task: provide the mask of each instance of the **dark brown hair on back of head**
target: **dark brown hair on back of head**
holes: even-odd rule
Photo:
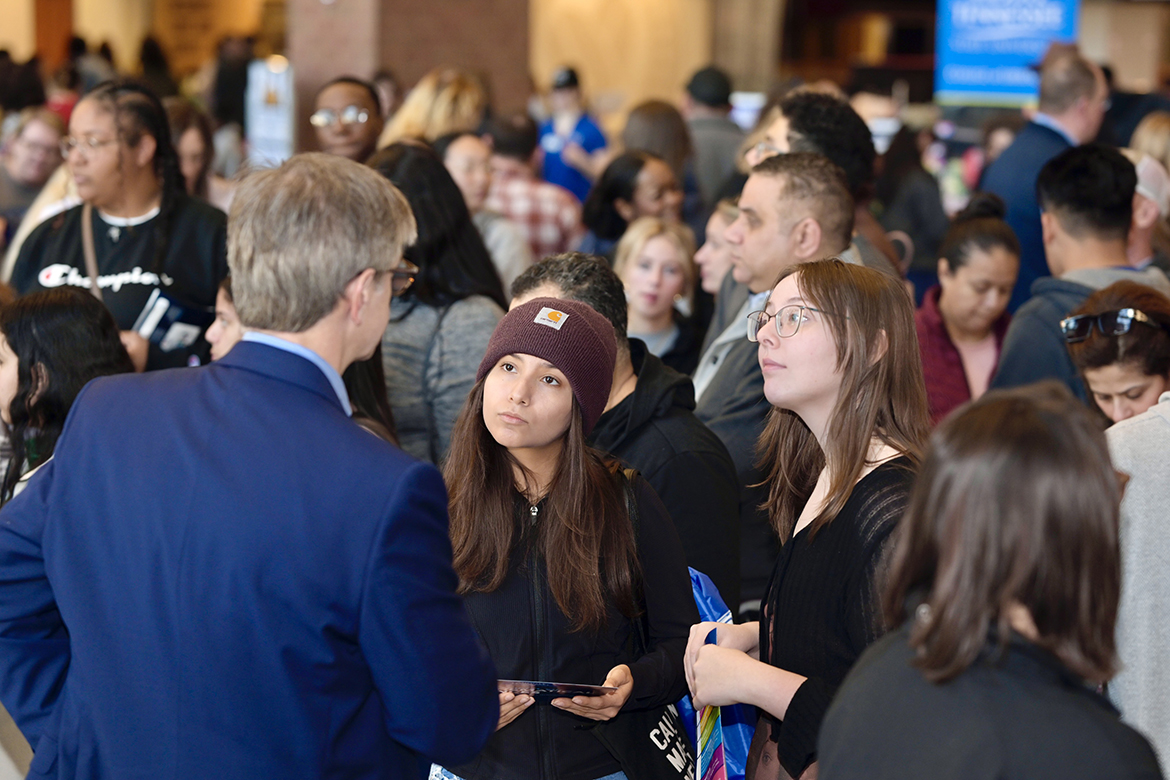
[[[1031,613],[1041,645],[1083,678],[1097,682],[1110,679],[1117,665],[1114,635],[1120,589],[1118,522],[1120,487],[1100,426],[1062,384],[1047,382],[1012,390],[992,391],[948,417],[933,435],[906,514],[896,532],[883,608],[891,626],[913,619],[909,642],[916,651],[915,663],[933,683],[951,680],[977,661],[993,636],[1004,649],[1010,638],[1009,610],[1019,603]]]

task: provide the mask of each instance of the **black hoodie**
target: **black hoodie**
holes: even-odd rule
[[[648,353],[644,342],[631,338],[630,343],[631,358],[637,381],[634,391],[602,416],[592,432],[590,443],[639,471],[658,494],[671,516],[681,538],[688,565],[712,578],[726,604],[736,611],[739,603],[739,490],[734,463],[721,440],[694,416],[694,389],[690,378],[664,365],[660,359]]]

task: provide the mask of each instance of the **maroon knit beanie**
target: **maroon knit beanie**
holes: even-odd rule
[[[564,374],[581,409],[585,436],[589,434],[604,411],[610,393],[616,357],[616,337],[611,323],[588,305],[572,300],[549,298],[537,298],[518,306],[507,313],[497,326],[490,340],[477,374],[477,381],[482,380],[503,356],[510,354],[528,354],[547,361]]]

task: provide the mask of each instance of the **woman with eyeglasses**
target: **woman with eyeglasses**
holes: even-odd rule
[[[383,127],[383,122],[378,91],[374,85],[351,76],[344,76],[332,80],[322,87],[316,95],[314,112],[310,117],[321,151],[363,163],[373,154]]]
[[[1158,402],[1161,395],[1170,389],[1170,299],[1150,287],[1132,281],[1120,281],[1095,292],[1061,324],[1071,357],[1082,377],[1090,396],[1104,415],[1114,423],[1141,414]]]
[[[418,224],[418,240],[405,250],[405,258],[418,267],[414,283],[394,305],[382,345],[385,376],[402,448],[416,457],[440,465],[446,456],[454,423],[476,380],[476,374],[491,335],[507,306],[502,284],[481,237],[475,227],[460,190],[437,155],[429,147],[415,142],[396,143],[376,153],[367,163],[397,186],[407,198]]]
[[[132,329],[156,290],[177,308],[212,311],[220,281],[226,276],[226,214],[206,202],[187,196],[166,113],[158,98],[146,88],[131,81],[109,82],[88,93],[74,108],[62,150],[83,203],[43,222],[28,236],[17,259],[10,282],[21,294],[64,286],[96,291],[116,321],[130,356],[139,370],[183,366],[208,359],[207,347],[198,328],[172,329],[160,343],[149,341]],[[93,270],[87,262],[86,244],[92,245]]]
[[[1006,308],[1018,274],[1020,247],[1012,228],[1003,220],[1006,212],[1002,199],[993,194],[976,194],[965,209],[956,215],[941,244],[937,262],[938,284],[927,290],[915,317],[931,420],[935,424],[956,407],[985,393],[996,370],[1010,319]]]
[[[695,706],[749,703],[762,712],[748,761],[748,775],[763,778],[816,778],[816,739],[827,706],[856,658],[883,633],[877,577],[890,537],[905,507],[929,427],[911,303],[900,282],[881,272],[833,259],[792,266],[782,274],[763,311],[748,315],[748,338],[758,342],[766,396],[773,407],[758,449],[770,486],[766,508],[783,545],[766,591],[759,622],[736,625],[701,623],[692,629],[686,656],[686,671]],[[706,642],[714,629],[716,645]]]

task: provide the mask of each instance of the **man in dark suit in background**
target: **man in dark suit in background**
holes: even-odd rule
[[[495,675],[455,591],[444,486],[436,468],[413,459],[354,424],[341,373],[353,362],[371,356],[388,321],[392,291],[410,279],[400,266],[403,246],[415,239],[415,223],[405,198],[377,173],[349,160],[312,153],[255,174],[240,184],[228,232],[234,303],[248,333],[214,365],[92,382],[79,396],[53,457],[0,513],[0,698],[36,751],[28,777],[184,780],[191,778],[419,778],[430,760],[456,764],[473,757],[499,722]]]
[[[1013,312],[1029,298],[1032,282],[1049,274],[1045,257],[1036,187],[1037,176],[1046,163],[1066,149],[1092,141],[1097,135],[1104,117],[1109,90],[1100,68],[1070,47],[1054,47],[1041,65],[1038,111],[984,174],[983,188],[1000,196],[1007,206],[1006,220],[1016,233],[1021,245],[1020,271],[1008,308]]]

